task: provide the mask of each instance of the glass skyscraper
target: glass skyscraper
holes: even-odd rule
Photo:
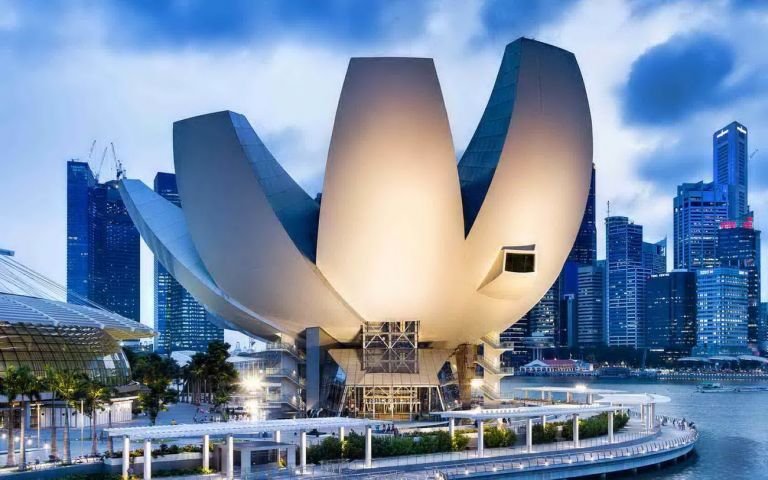
[[[86,162],[71,160],[67,164],[67,302],[77,303],[76,296],[89,298],[89,257],[91,244],[90,239],[89,202],[91,190],[95,184],[95,178],[89,166]]]
[[[644,267],[648,270],[649,274],[662,274],[666,272],[666,238],[656,243],[643,242],[643,261]]]
[[[644,347],[645,321],[645,282],[650,272],[644,267],[643,256],[642,226],[635,224],[626,217],[614,216],[606,218],[607,288],[607,345],[613,346]]]
[[[605,320],[605,260],[599,260],[590,265],[579,266],[578,271],[577,318],[575,340],[578,346],[594,347],[605,344],[604,326]]]
[[[155,328],[159,335],[155,340],[155,351],[159,353],[168,353],[179,350],[205,351],[209,342],[216,340],[223,340],[223,330],[212,323],[204,307],[197,302],[173,277],[159,262],[155,259]],[[158,172],[154,180],[154,190],[160,195],[177,206],[181,207],[177,187],[175,174]]]
[[[117,180],[99,184],[86,162],[68,161],[67,166],[67,276],[68,300],[76,302],[76,296],[81,296],[113,312],[136,321],[140,321],[140,286],[139,235],[125,208],[117,188]]]
[[[733,220],[740,220],[749,213],[748,194],[748,133],[746,127],[735,121],[713,133],[713,178],[716,185],[726,188],[728,200],[728,219]]]
[[[580,265],[590,265],[597,259],[597,240],[596,225],[595,202],[595,192],[596,188],[595,179],[595,168],[593,163],[592,167],[590,188],[584,213],[576,239],[568,257],[568,261],[574,262]]]
[[[674,200],[674,265],[676,269],[685,269],[693,271],[703,268],[710,268],[718,265],[717,248],[717,237],[720,224],[728,218],[727,187],[713,183],[696,182],[679,185],[677,189],[677,195]]]
[[[760,231],[754,229],[751,218],[747,217],[745,221],[741,222],[730,221],[723,223],[718,233],[718,258],[721,266],[737,268],[747,272],[748,278],[748,339],[751,344],[758,344],[758,336],[760,297]]]
[[[699,355],[736,355],[749,353],[748,344],[748,272],[737,268],[727,267],[717,267],[709,269],[702,269],[697,272],[697,343],[693,353]]]
[[[677,358],[689,355],[696,342],[696,273],[683,270],[674,270],[668,273],[653,275],[648,279],[646,286],[646,346],[650,348],[664,350],[669,358]]]

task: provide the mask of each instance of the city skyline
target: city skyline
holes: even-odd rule
[[[758,35],[766,16],[758,7],[678,2],[642,7],[630,2],[576,2],[554,9],[543,3],[507,8],[509,15],[498,15],[499,4],[467,5],[448,10],[427,2],[404,18],[401,3],[377,5],[364,12],[365,33],[344,22],[349,15],[329,8],[315,14],[328,25],[323,30],[308,26],[301,9],[278,14],[271,28],[248,28],[253,12],[222,12],[215,26],[201,34],[195,26],[208,12],[192,11],[187,17],[171,9],[159,13],[157,23],[173,32],[141,36],[149,27],[131,7],[111,5],[87,11],[75,2],[40,12],[21,4],[0,3],[0,35],[8,40],[0,55],[20,66],[7,74],[2,98],[9,107],[0,117],[0,138],[8,148],[4,162],[31,168],[6,168],[0,183],[0,200],[7,205],[23,191],[38,187],[22,208],[4,212],[2,219],[13,227],[0,233],[0,245],[16,250],[21,260],[64,283],[65,181],[62,163],[73,156],[85,161],[92,139],[99,141],[93,164],[106,141],[113,140],[130,176],[150,183],[156,171],[170,171],[170,121],[199,110],[232,107],[245,112],[265,134],[265,143],[286,161],[286,168],[310,193],[318,192],[330,129],[315,126],[329,124],[341,84],[341,68],[349,55],[394,54],[434,56],[441,77],[455,145],[467,144],[474,125],[460,118],[476,118],[488,97],[462,93],[488,90],[505,40],[522,34],[567,46],[578,55],[589,74],[585,78],[596,127],[595,158],[598,174],[597,219],[604,218],[607,199],[614,213],[628,216],[645,227],[647,239],[673,238],[670,205],[677,183],[711,180],[712,131],[736,120],[751,128],[750,152],[761,147],[766,121],[759,113],[763,102],[746,99],[746,92],[759,93],[765,87],[756,74],[765,63],[754,45],[737,43],[735,35]],[[142,322],[152,323],[152,257],[142,244]],[[751,164],[750,206],[757,211],[768,211],[759,151]],[[685,82],[687,72],[701,72],[701,87],[675,98],[656,98],[651,91]],[[45,15],[64,15],[84,28],[44,29]],[[101,27],[121,19],[121,36]],[[46,129],[28,128],[34,118],[47,118]],[[19,92],[32,84],[39,93],[33,100]],[[39,63],[36,69],[27,68],[21,53]],[[316,41],[311,47],[296,39],[306,35]],[[604,238],[603,221],[597,221],[598,238]],[[312,85],[303,80],[309,70],[314,71]],[[256,94],[259,89],[275,92],[269,98]],[[599,258],[604,258],[604,242],[598,241]],[[652,78],[656,70],[664,70],[668,75]],[[78,123],[67,120],[76,111]],[[38,225],[48,225],[42,235]]]

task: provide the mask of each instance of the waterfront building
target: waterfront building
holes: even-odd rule
[[[591,265],[582,266],[578,268],[577,322],[576,326],[575,341],[579,346],[592,347],[605,344],[604,326],[605,322],[605,260],[600,260]]]
[[[646,347],[653,349],[663,351],[666,358],[672,359],[690,355],[692,349],[696,344],[696,307],[697,303],[696,286],[696,273],[684,270],[674,270],[668,273],[654,274],[648,280],[646,286]]]
[[[736,355],[749,353],[748,344],[748,294],[749,274],[746,270],[730,267],[717,267],[709,269],[702,269],[697,272],[697,342],[693,353],[704,356],[719,355]]]
[[[155,338],[155,352],[166,354],[178,350],[206,351],[209,342],[223,339],[223,329],[215,325],[203,306],[196,301],[193,296],[182,287],[157,259],[155,259],[155,329],[159,335]],[[175,175],[171,173],[158,172],[154,180],[154,191],[177,207],[181,207]]]
[[[727,186],[710,183],[698,182],[681,184],[677,188],[677,195],[674,200],[674,268],[695,271],[701,268],[710,268],[718,265],[717,248],[717,237],[720,224],[728,218]]]
[[[86,163],[69,160],[67,164],[67,196],[67,270],[68,300],[79,295],[119,315],[139,321],[140,317],[140,251],[139,234],[126,210],[118,189],[118,181],[98,183]]]
[[[96,420],[104,424],[109,416],[113,423],[132,420],[132,401],[136,397],[124,394],[132,389],[126,386],[131,381],[129,365],[120,343],[152,337],[153,331],[140,323],[108,311],[81,297],[74,297],[74,302],[65,302],[67,289],[21,264],[3,251],[0,255],[0,375],[4,378],[8,367],[28,366],[35,376],[44,376],[46,367],[70,370],[98,381],[109,387],[121,387],[111,400],[110,413],[100,411]],[[46,402],[29,402],[27,428],[50,427],[50,419],[64,414],[65,404],[61,400],[52,404],[50,392],[41,392]],[[89,426],[90,418],[72,411],[71,426]]]
[[[745,126],[735,121],[713,133],[713,177],[715,185],[723,188],[727,191],[728,220],[738,220],[749,214],[748,192],[748,132]]]
[[[644,346],[645,323],[645,284],[648,273],[643,261],[642,226],[634,223],[626,217],[613,216],[606,219],[607,286],[607,311],[606,328],[607,344],[611,346],[640,347]]]
[[[320,205],[284,171],[242,115],[225,111],[188,118],[174,123],[174,158],[183,212],[137,180],[122,180],[121,191],[135,223],[160,262],[199,301],[220,319],[262,339],[294,343],[316,326],[332,337],[334,347],[323,347],[344,376],[343,398],[337,404],[321,406],[328,412],[350,411],[360,415],[412,416],[433,408],[444,408],[438,375],[446,363],[455,367],[462,404],[469,406],[479,343],[499,346],[499,334],[525,314],[554,284],[578,232],[589,191],[592,164],[591,125],[587,98],[575,56],[561,49],[523,37],[506,47],[495,85],[477,129],[457,166],[449,124],[433,61],[425,58],[355,58],[350,61],[337,109]],[[326,365],[307,362],[307,385],[320,388]],[[495,366],[501,349],[483,349],[482,363]],[[306,398],[329,398],[313,390]],[[491,380],[488,391],[498,390],[498,383]],[[305,342],[308,351],[319,346]]]
[[[768,302],[761,302],[759,312],[758,337],[758,347],[760,351],[764,352],[768,351]]]
[[[718,259],[721,266],[737,268],[748,272],[748,341],[755,346],[758,342],[758,333],[760,298],[760,231],[754,229],[752,217],[748,216],[742,221],[731,221],[723,222],[718,233]]]
[[[660,241],[655,243],[643,242],[642,248],[643,262],[644,267],[651,275],[656,274],[662,274],[666,272],[666,266],[667,262],[666,255],[666,248],[667,240],[665,238]]]

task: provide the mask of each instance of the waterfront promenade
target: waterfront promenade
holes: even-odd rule
[[[698,432],[692,427],[668,424],[662,425],[663,417],[656,417],[652,430],[647,430],[639,417],[634,416],[627,425],[624,432],[615,435],[612,444],[607,435],[580,441],[577,446],[571,441],[562,441],[548,444],[534,445],[532,453],[526,445],[507,448],[485,448],[481,455],[476,449],[458,452],[373,459],[369,468],[364,461],[318,465],[308,465],[305,471],[255,472],[242,480],[269,478],[383,478],[415,480],[462,478],[490,478],[494,477],[532,479],[545,478],[549,479],[568,478],[584,475],[598,475],[657,466],[686,457],[693,449],[698,438]]]

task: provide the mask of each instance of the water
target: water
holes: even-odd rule
[[[671,403],[657,405],[657,414],[686,419],[695,423],[701,434],[696,448],[697,456],[683,463],[657,471],[642,474],[635,478],[646,480],[655,479],[684,480],[747,480],[768,479],[768,392],[744,393],[727,392],[719,393],[700,393],[696,391],[697,382],[677,382],[633,380],[615,380],[532,377],[507,378],[502,385],[502,391],[506,392],[520,386],[542,386],[549,385],[572,386],[578,383],[589,384],[595,388],[615,389],[630,392],[654,393],[668,396],[672,399]],[[740,381],[736,382],[720,381],[724,385],[749,385],[757,383]]]

